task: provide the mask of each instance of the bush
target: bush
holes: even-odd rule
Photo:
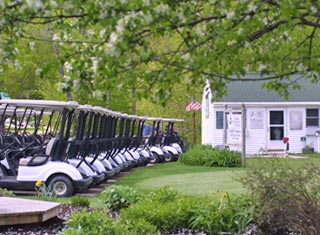
[[[74,205],[89,207],[90,203],[89,199],[84,197],[78,196],[74,196],[72,197],[71,198],[71,204]]]
[[[154,193],[151,193],[151,197],[147,195],[145,200],[142,200],[126,209],[121,210],[121,220],[129,223],[137,218],[141,218],[153,225],[160,231],[173,231],[177,229],[187,228],[204,231],[210,234],[218,234],[221,232],[236,232],[243,234],[252,220],[253,205],[250,197],[236,197],[231,199],[228,194],[215,195],[211,198],[197,197],[184,197],[178,194],[163,201],[163,197],[156,197],[152,196]],[[157,192],[161,194],[169,189],[163,189]]]
[[[120,225],[120,227],[124,227],[127,232],[133,235],[152,235],[161,234],[159,233],[158,232],[156,226],[155,226],[151,224],[143,218],[136,218],[135,220],[128,222],[129,221],[125,221],[124,226],[121,226],[121,220],[118,220],[118,223],[114,226]],[[124,234],[123,232],[122,234]]]
[[[73,213],[65,223],[66,224],[66,228],[62,230],[60,234],[63,235],[85,235],[89,234],[93,235],[104,234],[115,234],[115,229],[112,224],[113,224],[113,220],[109,218],[107,213],[102,211],[93,211],[93,212],[89,214],[86,210],[82,210],[81,212],[77,212]]]
[[[108,187],[102,191],[100,195],[100,199],[104,201],[109,210],[115,211],[119,211],[122,208],[126,208],[130,206],[132,204],[136,202],[142,197],[142,193],[138,192],[138,191],[131,187],[125,186],[115,185],[111,185],[113,186]]]
[[[138,218],[143,219],[154,226],[160,231],[169,231],[173,230],[177,228],[183,228],[187,226],[188,217],[184,215],[187,211],[181,209],[181,205],[179,205],[178,199],[173,202],[160,203],[159,201],[153,201],[149,199],[145,199],[147,200],[142,200],[126,209],[122,209],[120,213],[122,221],[127,221],[124,223],[131,223]]]
[[[258,202],[255,213],[256,218],[256,222],[260,229],[262,234],[275,235],[290,234],[304,234],[313,235],[320,234],[320,196],[319,192],[320,184],[320,169],[313,165],[305,165],[297,169],[291,167],[287,162],[280,159],[273,159],[267,162],[265,160],[262,165],[257,165],[248,170],[246,175],[240,179],[251,191],[253,195],[257,198]]]
[[[113,219],[109,218],[107,210],[96,210],[90,213],[85,210],[73,213],[66,222],[66,226],[61,233],[61,235],[84,235],[88,234],[95,235],[101,234],[120,235],[145,235],[168,234],[179,229],[188,229],[199,230],[209,234],[245,234],[248,227],[252,220],[253,203],[251,197],[243,196],[231,197],[226,193],[218,194],[213,193],[211,197],[199,197],[193,196],[185,197],[167,186],[147,194],[143,197],[133,189],[128,187],[113,186],[108,188],[104,191],[104,196],[108,199],[108,203],[112,202],[110,195],[115,195],[115,202],[121,201],[119,198],[135,195],[134,197],[140,200],[131,201],[129,206],[122,206],[120,212],[120,216]]]
[[[4,196],[7,197],[15,197],[14,193],[11,191],[4,188],[0,188],[0,197]]]
[[[240,152],[232,151],[225,149],[216,149],[209,145],[196,145],[196,146],[184,153],[179,156],[179,162],[188,165],[200,166],[221,167],[236,167],[241,166],[241,156]]]
[[[154,202],[161,203],[175,202],[178,198],[179,196],[178,192],[174,190],[170,187],[166,186],[164,186],[152,192],[147,195],[147,198]]]
[[[202,200],[201,203],[196,203],[192,209],[192,213],[189,219],[189,224],[190,228],[204,231],[210,234],[246,234],[248,228],[253,219],[253,214],[254,204],[251,197],[243,195],[231,197],[228,194],[225,193],[221,194],[215,194],[213,199]]]
[[[152,225],[143,219],[136,218],[132,223],[123,223],[119,220],[109,218],[108,213],[102,210],[98,210],[88,214],[89,213],[85,210],[73,213],[69,218],[66,223],[66,227],[58,234],[63,235],[99,235],[103,234],[114,235],[124,235],[122,234],[131,235],[152,235],[158,234],[155,226]]]

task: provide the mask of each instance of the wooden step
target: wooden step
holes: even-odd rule
[[[0,197],[0,226],[6,225],[23,224],[43,222],[58,215],[59,211],[58,210],[60,203],[43,201],[27,199],[16,198],[8,197]]]

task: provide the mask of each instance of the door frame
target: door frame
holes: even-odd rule
[[[267,130],[266,134],[267,146],[268,149],[282,149],[283,147],[283,143],[282,138],[286,136],[287,131],[286,124],[286,110],[283,108],[270,108],[268,109],[267,110]],[[274,123],[271,124],[271,112],[273,112],[274,111],[282,111],[282,116],[283,114],[282,120],[282,124],[280,120],[280,124]],[[274,134],[272,138],[271,134],[271,132],[273,128],[281,129],[282,127],[282,133],[278,134],[281,136],[275,137]],[[275,139],[271,139],[273,138],[277,138]]]

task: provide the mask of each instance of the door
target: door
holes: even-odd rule
[[[269,110],[269,114],[268,131],[268,149],[281,149],[283,148],[283,144],[282,140],[285,135],[285,125],[284,110]]]

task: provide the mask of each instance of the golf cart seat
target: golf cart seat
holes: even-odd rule
[[[51,155],[52,151],[55,147],[57,145],[58,141],[56,138],[51,138],[46,147],[46,153],[44,154],[36,154],[32,156],[28,156],[24,158],[21,158],[19,162],[19,166],[38,166],[42,165],[48,161]]]

